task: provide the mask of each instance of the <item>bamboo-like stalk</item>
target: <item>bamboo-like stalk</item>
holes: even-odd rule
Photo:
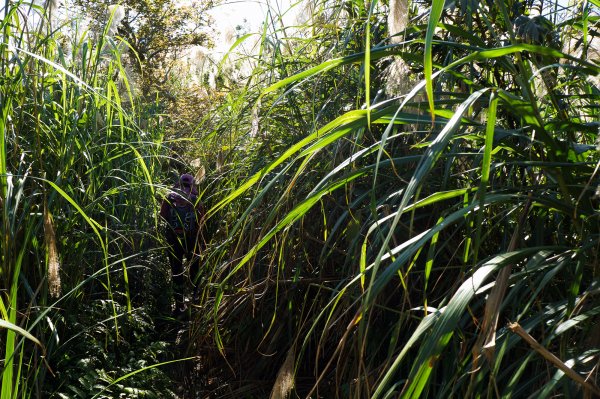
[[[507,325],[509,329],[520,337],[545,359],[563,372],[570,378],[578,383],[586,390],[588,390],[597,396],[600,396],[600,389],[591,381],[587,381],[580,375],[569,367],[555,355],[543,346],[528,333],[523,328],[519,323],[511,322]]]

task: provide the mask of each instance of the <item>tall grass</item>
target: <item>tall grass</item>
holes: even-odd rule
[[[108,305],[97,313],[109,318],[95,328],[106,342],[114,342],[116,346],[128,345],[132,322],[141,323],[134,301],[136,296],[143,295],[131,274],[148,260],[155,242],[156,221],[153,210],[156,206],[154,179],[159,175],[162,132],[155,115],[150,114],[138,103],[124,74],[119,40],[102,33],[85,32],[71,20],[60,26],[51,21],[48,9],[23,2],[5,2],[3,10],[0,67],[1,71],[0,100],[2,111],[0,122],[0,190],[1,228],[0,300],[2,345],[1,398],[44,397],[69,391],[79,397],[87,397],[85,389],[97,389],[118,380],[107,375],[88,386],[77,380],[79,373],[102,370],[96,363],[87,370],[75,362],[83,353],[72,355],[82,331],[75,331],[73,322],[86,329],[83,316],[76,321],[71,316],[94,310],[92,304],[100,302]],[[139,126],[140,120],[150,128],[143,130]],[[87,322],[99,323],[91,316]]]
[[[597,395],[600,343],[598,325],[598,120],[597,3],[585,3],[559,18],[557,3],[544,18],[525,13],[517,4],[462,2],[452,5],[436,0],[412,7],[410,26],[393,41],[387,36],[387,5],[354,1],[312,3],[312,21],[294,31],[281,27],[277,15],[267,17],[254,72],[245,86],[226,95],[199,130],[210,129],[196,147],[209,172],[202,188],[210,240],[205,253],[201,292],[187,350],[203,359],[202,391],[220,397],[442,397],[536,397]],[[163,250],[155,238],[156,178],[160,173],[164,128],[150,106],[137,102],[132,82],[126,81],[120,48],[127,45],[103,33],[66,35],[41,6],[4,2],[0,60],[0,210],[0,316],[2,370],[0,397],[176,396],[157,366],[174,360],[154,331],[149,301],[157,301],[140,281],[165,264],[153,249]],[[413,86],[404,92],[393,92],[388,68],[400,59]]]
[[[224,121],[208,139],[221,140],[226,127],[243,132],[258,113],[259,136],[242,135],[228,154],[227,174],[210,174],[206,194],[215,239],[206,256],[207,285],[200,304],[211,311],[198,316],[198,339],[211,335],[224,359],[220,377],[238,382],[213,388],[223,396],[262,396],[281,391],[282,375],[294,375],[294,384],[285,387],[301,397],[521,397],[578,396],[598,394],[598,291],[597,111],[599,66],[589,54],[595,47],[588,40],[597,33],[591,4],[586,3],[561,19],[532,17],[510,4],[461,2],[452,7],[435,0],[400,35],[406,40],[391,45],[385,38],[386,6],[363,7],[361,2],[316,2],[311,38],[292,40],[274,25],[263,37],[264,49],[250,87],[240,94],[250,105],[233,119],[217,113]],[[370,100],[386,88],[385,67],[400,58],[409,66],[415,84],[411,91]],[[581,379],[565,374],[567,368],[574,370]]]

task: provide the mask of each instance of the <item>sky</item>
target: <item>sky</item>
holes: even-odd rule
[[[248,24],[251,28],[258,28],[258,27],[264,19],[264,17],[267,7],[266,2],[243,0],[238,1],[230,0],[218,5],[209,11],[212,16],[214,17],[218,24],[225,24],[234,27],[238,25]]]
[[[213,38],[214,46],[206,52],[212,54],[214,58],[218,58],[228,52],[236,40],[236,35],[243,33],[256,33],[261,31],[267,12],[270,8],[282,12],[290,8],[291,0],[226,0],[208,11],[214,19],[214,25],[209,28],[214,34]],[[283,22],[294,20],[296,14],[300,11],[300,7],[296,7],[286,15]],[[241,27],[241,32],[236,29]],[[237,49],[244,52],[243,48]],[[252,43],[250,39],[247,44]]]
[[[230,0],[222,3],[209,10],[209,14],[213,17],[214,23],[210,30],[214,32],[214,48],[210,51],[216,54],[222,54],[226,53],[235,41],[235,36],[237,32],[236,28],[240,27],[247,32],[257,32],[265,17],[266,8],[266,4],[256,1],[250,1],[242,0],[238,1]]]

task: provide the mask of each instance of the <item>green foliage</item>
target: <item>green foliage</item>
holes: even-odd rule
[[[22,2],[5,2],[2,24],[0,103],[3,107],[0,122],[0,210],[2,214],[0,230],[0,312],[2,319],[0,357],[3,363],[1,378],[1,398],[39,397],[56,382],[53,372],[71,385],[63,394],[86,396],[126,373],[157,360],[163,344],[147,344],[151,338],[160,341],[157,337],[139,338],[151,329],[145,313],[136,313],[143,278],[136,267],[152,256],[151,249],[157,246],[154,178],[159,174],[162,134],[157,115],[144,112],[148,108],[137,103],[126,80],[118,79],[123,70],[118,49],[110,42],[85,37],[69,20],[72,36],[63,36],[46,18],[48,9]],[[149,384],[128,393],[131,397],[145,390],[163,391],[168,379],[157,370],[150,369],[145,379]],[[77,376],[73,350],[83,349],[85,344],[97,351]],[[127,392],[128,385],[121,382],[110,388],[111,392]],[[89,319],[78,314],[79,304],[91,312]],[[104,304],[101,310],[84,307],[100,301]],[[128,334],[135,335],[140,347],[136,347]],[[70,329],[75,325],[86,333]],[[135,348],[137,353],[120,351]],[[138,126],[143,122],[148,128],[143,130]],[[95,327],[95,333],[86,332]]]
[[[205,139],[208,146],[220,148],[228,162],[213,166],[206,189],[213,240],[206,257],[208,281],[200,303],[213,314],[198,316],[198,335],[211,336],[232,367],[212,370],[220,378],[238,381],[227,392],[231,395],[249,390],[265,395],[277,389],[278,373],[287,372],[288,352],[294,353],[295,393],[302,397],[467,397],[581,395],[583,388],[558,370],[504,325],[508,321],[520,323],[540,345],[592,381],[599,351],[595,299],[600,272],[596,264],[598,232],[597,171],[597,78],[600,68],[591,55],[596,47],[587,40],[599,33],[589,19],[590,8],[573,10],[561,27],[556,12],[533,18],[526,9],[503,3],[434,3],[431,12],[415,18],[398,45],[377,40],[385,30],[386,7],[373,5],[370,10],[355,2],[317,2],[317,17],[290,36],[276,26],[267,26],[252,82],[269,83],[266,88],[249,84],[214,114],[219,123]],[[414,86],[399,96],[376,97],[386,91],[386,67],[402,62]],[[584,41],[570,41],[583,33]],[[319,25],[328,16],[330,25]]]
[[[173,354],[167,342],[158,340],[151,316],[142,308],[130,313],[118,304],[114,304],[120,317],[121,336],[116,341],[112,329],[113,325],[112,318],[113,305],[104,299],[81,306],[61,321],[64,326],[63,336],[72,337],[57,348],[54,355],[54,367],[57,371],[52,384],[47,384],[45,390],[48,397],[73,398],[113,398],[117,397],[140,398],[175,398],[171,377],[158,368],[149,368],[133,377],[122,381],[115,381],[120,377],[171,358]]]
[[[175,99],[171,84],[174,79],[171,71],[178,58],[193,45],[209,45],[209,40],[203,27],[209,24],[205,10],[210,6],[211,1],[193,1],[179,2],[172,0],[130,0],[117,6],[114,2],[105,0],[75,0],[74,4],[78,7],[82,14],[89,18],[90,29],[103,39],[108,25],[111,33],[120,40],[125,40],[127,44],[128,66],[140,76],[141,95],[149,102],[158,98],[162,101]],[[109,36],[104,40],[112,40]]]
[[[0,269],[1,397],[177,397],[173,380],[183,372],[199,394],[220,397],[266,397],[273,391],[305,397],[578,397],[593,393],[600,352],[598,240],[598,84],[596,4],[585,3],[559,19],[556,4],[548,14],[534,16],[538,4],[437,2],[409,8],[413,22],[393,43],[387,41],[387,4],[319,1],[312,4],[312,22],[293,31],[281,27],[276,17],[266,19],[253,72],[247,83],[219,96],[214,109],[195,129],[193,152],[208,170],[201,194],[207,208],[207,248],[187,351],[201,362],[167,372],[166,366],[185,359],[166,342],[179,334],[159,316],[169,310],[163,249],[156,238],[157,176],[161,176],[164,132],[162,97],[151,103],[138,102],[121,61],[123,45],[144,58],[142,35],[153,35],[151,26],[129,24],[130,44],[101,36],[97,42],[81,35],[63,36],[46,20],[44,7],[7,2],[1,24],[0,65]],[[160,13],[172,2],[131,2],[137,13]],[[394,66],[412,86],[399,94],[390,89]],[[23,16],[38,12],[43,23],[28,25]],[[506,322],[519,323],[527,335],[516,335]],[[190,121],[196,99],[178,120]],[[564,373],[568,368],[592,385],[588,386]],[[151,44],[156,51],[170,46],[162,39]]]

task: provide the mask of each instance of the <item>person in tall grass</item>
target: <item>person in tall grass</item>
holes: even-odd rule
[[[199,272],[199,262],[202,245],[201,234],[201,226],[203,218],[203,208],[196,189],[193,176],[187,173],[181,175],[177,184],[172,188],[170,193],[162,200],[160,211],[160,215],[167,223],[165,231],[165,238],[169,246],[168,255],[171,269],[175,301],[175,314],[181,314],[186,310],[185,299],[185,277],[184,258],[189,264],[189,276],[193,283]],[[194,286],[194,294],[196,289]]]

